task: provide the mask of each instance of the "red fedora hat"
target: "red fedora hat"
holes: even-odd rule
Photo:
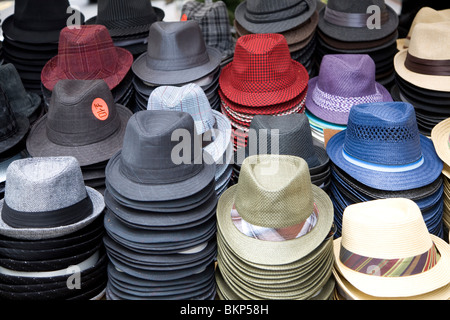
[[[72,28],[66,27],[61,30],[58,48],[58,55],[47,62],[42,71],[41,78],[42,83],[48,90],[52,91],[57,82],[64,79],[83,80],[90,80],[103,79],[108,85],[110,89],[115,88],[124,78],[131,68],[133,61],[133,57],[131,53],[125,49],[115,46],[109,33],[105,26],[101,25],[83,25],[77,28]]]
[[[224,67],[219,79],[220,87],[224,95],[230,100],[238,104],[255,107],[279,104],[292,100],[303,92],[307,86],[309,78],[308,73],[304,66],[292,59],[290,54],[288,45],[284,36],[280,34],[251,34],[240,37],[237,42],[233,61]]]

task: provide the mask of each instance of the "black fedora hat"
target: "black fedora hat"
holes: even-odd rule
[[[129,0],[125,1],[121,0],[99,0],[97,7],[97,15],[86,21],[86,24],[100,24],[105,26],[110,33],[111,37],[120,37],[144,33],[148,33],[151,24],[157,21],[163,21],[165,14],[162,9],[152,6],[151,1],[147,0]]]
[[[80,24],[84,24],[84,15],[80,12],[76,10],[69,11],[70,4],[68,0],[15,0],[14,14],[6,18],[2,25],[4,35],[10,39],[16,41],[28,43],[57,43],[59,39],[59,35],[61,30],[66,27],[70,18],[74,13],[79,14],[80,20]]]
[[[120,194],[129,199],[147,202],[173,200],[188,197],[205,188],[215,177],[215,169],[214,160],[207,152],[203,152],[201,142],[195,140],[199,137],[196,132],[194,120],[190,114],[184,112],[168,111],[146,110],[135,113],[128,122],[124,138],[123,147],[108,163],[106,169],[106,181]],[[184,146],[190,150],[184,150],[189,157],[180,161],[172,159],[174,150]],[[189,135],[190,141],[182,141],[183,146],[172,137],[177,131],[181,134]]]
[[[72,156],[78,159],[80,167],[108,160],[121,149],[126,126],[126,124],[133,113],[128,109],[115,103],[112,94],[104,80],[61,80],[56,85],[52,95],[48,113],[38,120],[31,130],[27,140],[27,150],[33,157],[56,156]]]

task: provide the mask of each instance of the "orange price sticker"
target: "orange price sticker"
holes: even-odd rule
[[[109,116],[109,110],[108,106],[104,100],[100,98],[97,98],[93,101],[92,106],[92,112],[96,118],[102,121],[106,120]]]

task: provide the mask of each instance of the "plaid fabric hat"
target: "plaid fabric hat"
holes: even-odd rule
[[[59,80],[65,79],[84,80],[88,80],[103,79],[108,85],[110,89],[113,89],[124,79],[131,67],[133,62],[133,57],[131,53],[125,49],[121,48],[115,46],[109,33],[106,27],[101,25],[84,25],[79,28],[65,28],[61,31],[58,50],[58,55],[47,62],[42,71],[41,80],[44,87],[51,91]]]
[[[183,17],[189,20],[194,20],[198,22],[203,34],[206,45],[219,49],[223,54],[223,60],[233,55],[234,51],[235,43],[232,36],[227,7],[223,1],[209,2],[202,3],[197,1],[187,1],[183,6],[181,12]]]
[[[293,99],[304,92],[307,86],[309,78],[307,71],[304,66],[292,59],[289,50],[286,40],[281,34],[252,34],[240,37],[237,42],[233,61],[224,67],[219,78],[220,89],[225,96],[230,100],[234,102],[245,106],[258,107],[283,103]]]

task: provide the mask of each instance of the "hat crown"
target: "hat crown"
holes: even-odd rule
[[[34,212],[46,212],[66,208],[79,202],[87,196],[86,189],[80,167],[76,159],[72,157],[49,157],[45,158],[32,158],[17,160],[10,164],[7,170],[7,181],[5,191],[5,201],[9,207],[17,211],[33,213]]]
[[[348,206],[345,210],[343,215],[342,230],[342,246],[351,252],[363,256],[381,259],[397,259],[413,257],[424,253],[432,247],[432,241],[420,210],[416,203],[409,199],[400,198],[398,199],[383,199],[360,203]]]
[[[249,142],[246,147],[250,154],[253,155],[253,148],[260,152],[260,140],[267,141],[267,154],[271,154],[276,150],[271,150],[274,139],[278,140],[277,150],[279,155],[287,155],[296,156],[304,159],[310,168],[318,165],[318,159],[313,144],[313,139],[308,118],[305,114],[300,113],[293,114],[275,117],[271,115],[255,115],[250,125]]]
[[[376,70],[375,63],[369,55],[363,54],[339,54],[335,55],[325,55],[322,60],[319,72],[317,83],[318,88],[324,92],[336,96],[349,98],[352,97],[359,97],[376,94],[377,93],[376,84]]]
[[[260,14],[266,13],[268,14],[282,11],[287,10],[300,3],[304,0],[279,0],[275,1],[265,0],[246,0],[246,7],[249,12],[256,13],[262,13]]]
[[[357,13],[366,14],[368,7],[374,5],[379,7],[382,11],[386,9],[386,5],[384,0],[328,0],[327,5],[328,8],[336,11],[350,13]]]
[[[3,89],[0,89],[0,140],[5,140],[16,133],[18,129],[16,116],[12,109],[8,99]]]
[[[76,79],[98,79],[115,72],[116,66],[116,62],[118,58],[117,52],[111,37],[105,26],[101,25],[83,25],[76,28],[72,28],[66,27],[61,30],[58,48],[58,58],[57,62],[60,70],[63,70],[66,74],[70,74],[71,78]]]
[[[79,146],[91,144],[106,139],[117,131],[120,127],[120,122],[113,96],[108,86],[104,80],[74,80],[64,79],[57,82],[53,91],[47,116],[47,135],[49,139],[56,144],[71,146]]]
[[[407,37],[411,37],[413,31],[416,25],[420,23],[433,23],[440,22],[449,21],[450,17],[450,9],[440,10],[436,10],[432,8],[428,7],[422,7],[417,13],[413,20],[409,31]]]
[[[138,178],[143,181],[149,181],[161,184],[173,179],[181,180],[185,177],[189,176],[203,166],[202,155],[202,145],[197,135],[194,122],[192,116],[185,112],[156,110],[145,110],[134,114],[130,119],[126,128],[121,156],[121,164],[122,168],[127,175],[141,173]],[[181,155],[177,152],[182,147],[185,156],[187,151],[188,157],[187,161],[181,162],[173,158]],[[173,176],[176,170],[178,176]]]
[[[180,21],[170,22],[158,21],[152,24],[149,31],[147,57],[146,62],[147,66],[152,69],[168,71],[183,70],[199,66],[209,62],[209,57],[206,44],[201,30],[197,21],[189,20],[187,21]]]
[[[31,102],[25,89],[19,74],[17,70],[13,64],[8,63],[6,64],[0,65],[0,85],[4,91],[5,94],[8,99],[12,109],[16,112],[19,112],[31,104]]]
[[[450,51],[448,45],[450,42],[450,21],[444,21],[446,22],[424,23],[419,23],[414,27],[409,44],[408,52],[417,58],[431,60],[450,60]]]
[[[387,165],[404,165],[411,164],[421,159],[422,155],[420,136],[417,125],[414,108],[409,103],[397,102],[381,102],[379,103],[362,104],[353,106],[349,114],[349,118],[347,128],[345,131],[344,150],[347,154],[357,159],[376,164]]]
[[[159,110],[174,111],[187,112],[193,117],[196,127],[197,133],[201,134],[213,128],[215,123],[215,118],[208,100],[202,88],[196,84],[192,83],[180,87],[170,86],[159,86],[150,94],[147,110]]]
[[[282,228],[292,226],[303,222],[312,214],[314,206],[314,202],[308,165],[305,160],[298,157],[282,155],[257,155],[246,158],[243,163],[240,171],[239,180],[236,191],[235,207],[242,219],[254,225],[269,228]]]
[[[232,75],[235,80],[232,84],[237,90],[244,92],[256,92],[279,91],[293,84],[296,79],[296,75],[286,39],[280,34],[251,34],[240,37],[236,44],[234,59],[231,68]],[[249,83],[257,83],[257,86],[249,86]]]
[[[97,22],[101,22],[103,19],[107,21],[117,19],[129,19],[133,18],[147,16],[145,17],[155,16],[155,13],[150,0],[129,0],[125,1],[121,0],[99,0],[97,8],[98,11]]]

